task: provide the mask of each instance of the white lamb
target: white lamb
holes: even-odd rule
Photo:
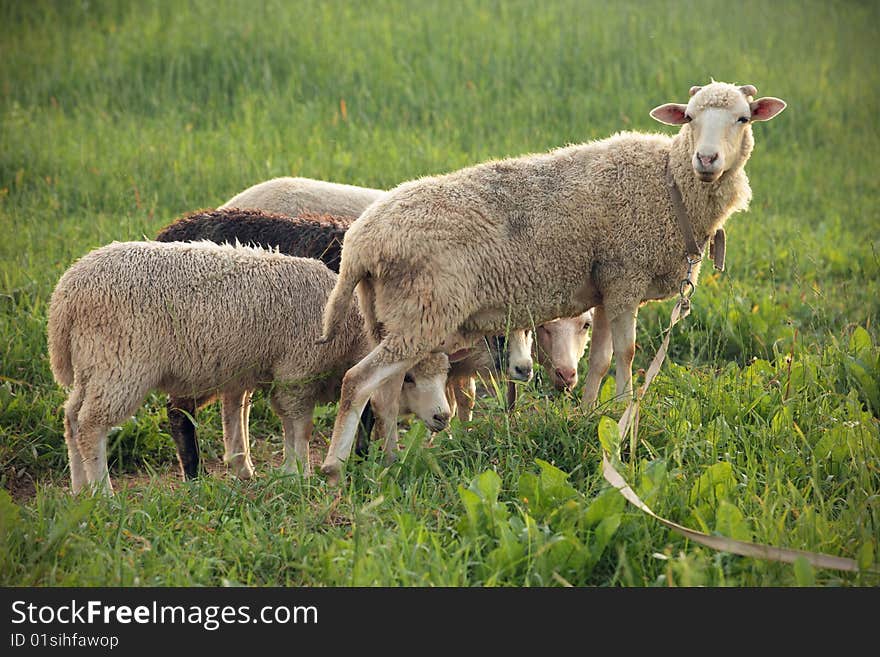
[[[244,398],[248,389],[269,389],[272,407],[283,420],[285,470],[310,474],[308,454],[314,404],[335,400],[343,372],[369,350],[364,325],[355,303],[342,314],[337,338],[319,346],[314,345],[320,331],[321,311],[337,277],[318,260],[288,256],[256,248],[200,242],[116,242],[84,255],[63,274],[51,296],[48,321],[48,340],[51,369],[58,383],[72,387],[65,409],[65,431],[74,493],[87,485],[111,491],[106,455],[107,430],[132,415],[152,388],[180,397],[204,398],[222,394],[224,401]],[[232,467],[244,479],[253,474],[244,422],[245,406],[229,402],[223,406],[224,439]],[[451,414],[444,393],[448,360],[444,354],[434,354],[410,372],[434,389],[434,430],[442,429]],[[387,437],[386,454],[393,454],[397,412],[378,396],[373,407]]]

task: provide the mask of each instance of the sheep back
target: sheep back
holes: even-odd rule
[[[342,372],[364,354],[362,322],[353,303],[337,340],[317,346],[322,308],[337,277],[318,260],[292,257],[256,248],[209,243],[116,242],[88,253],[64,272],[53,293],[49,312],[51,332],[50,353],[57,379],[66,385],[70,379],[63,364],[69,360],[74,371],[113,373],[113,377],[140,376],[143,384],[177,395],[198,397],[215,392],[232,380],[252,389],[278,380],[307,380]],[[67,354],[53,352],[64,349],[64,334],[68,347]]]
[[[348,216],[359,216],[365,208],[384,194],[383,190],[362,187],[298,177],[279,177],[257,184],[239,193],[220,207],[224,209],[233,207],[255,209],[295,216],[304,212]]]
[[[225,208],[214,210],[202,210],[191,213],[177,220],[160,230],[155,240],[161,242],[208,240],[217,243],[238,243],[266,248],[275,248],[287,255],[319,259],[334,272],[338,272],[343,238],[348,227],[356,218],[306,213],[293,217],[280,214],[248,209]]]
[[[423,312],[416,302],[434,306],[443,297],[445,317],[433,316],[432,338],[457,329],[489,334],[503,331],[507,320],[519,328],[561,317],[575,316],[602,302],[624,307],[630,303],[674,294],[686,268],[680,234],[665,182],[665,168],[674,139],[661,134],[621,133],[602,140],[500,161],[491,161],[448,174],[403,183],[369,207],[349,228],[344,241],[339,292],[346,292],[354,281],[372,277],[384,311],[378,318],[392,333],[409,334],[412,320]],[[735,201],[711,219],[711,234],[738,205]],[[729,184],[748,187],[743,172],[738,172]],[[702,194],[727,193],[720,187],[697,191]],[[433,298],[421,302],[430,279]],[[333,316],[325,311],[325,327]]]

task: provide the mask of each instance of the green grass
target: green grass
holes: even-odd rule
[[[753,84],[790,105],[778,119],[755,127],[757,146],[748,168],[755,197],[751,209],[728,222],[728,272],[702,275],[692,316],[674,333],[670,362],[644,402],[637,452],[624,451],[624,473],[657,513],[689,526],[764,543],[849,557],[867,567],[880,561],[880,292],[880,217],[878,213],[880,70],[875,66],[880,9],[870,2],[446,2],[207,2],[4,2],[0,8],[0,476],[10,490],[34,478],[37,494],[16,502],[0,491],[0,585],[52,585],[573,585],[878,586],[878,575],[817,570],[733,556],[694,545],[649,519],[602,483],[597,413],[582,414],[575,399],[554,396],[542,385],[529,386],[510,417],[492,395],[479,401],[474,423],[458,424],[431,449],[420,423],[404,429],[402,459],[386,469],[378,452],[350,467],[342,489],[280,476],[266,464],[280,451],[280,426],[260,397],[251,416],[259,478],[247,484],[219,474],[186,485],[179,481],[161,395],[155,395],[110,439],[113,474],[149,473],[109,500],[69,496],[61,410],[65,395],[51,377],[45,347],[46,308],[54,283],[75,258],[108,241],[148,238],[182,212],[218,205],[251,184],[278,175],[298,175],[378,187],[499,157],[603,137],[622,129],[666,130],[650,120],[648,110],[666,101],[683,101],[690,86],[714,79]],[[665,303],[644,307],[639,319],[637,367],[647,366],[671,307]],[[202,448],[212,458],[222,453],[219,417],[213,408],[199,416]],[[329,435],[334,408],[326,407],[316,416],[319,448]]]

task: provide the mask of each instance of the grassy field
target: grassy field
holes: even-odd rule
[[[269,1],[46,2],[1,0],[0,5],[0,522],[0,585],[300,585],[879,586],[880,576],[771,563],[696,547],[645,516],[603,483],[597,427],[602,413],[616,417],[620,409],[609,405],[586,415],[574,398],[554,395],[540,381],[525,388],[515,412],[505,415],[497,395],[481,397],[473,424],[457,423],[433,441],[419,422],[403,426],[400,461],[385,469],[378,451],[350,467],[343,487],[329,490],[320,476],[307,481],[277,475],[281,426],[259,395],[251,417],[258,477],[248,484],[236,481],[221,468],[192,484],[179,481],[161,394],[109,437],[117,495],[110,499],[69,496],[61,409],[66,394],[51,378],[45,344],[46,309],[52,288],[63,271],[84,252],[113,240],[141,239],[190,209],[216,206],[254,182],[291,174],[378,187],[483,161],[603,137],[622,129],[670,131],[649,119],[649,109],[666,101],[684,102],[689,86],[714,79],[757,85],[760,94],[783,97],[790,107],[773,122],[755,126],[757,146],[748,167],[755,201],[728,223],[728,271],[703,274],[691,317],[674,333],[670,362],[644,402],[638,450],[624,452],[624,473],[657,513],[689,526],[753,541],[853,558],[866,569],[880,560],[880,203],[879,69],[880,11],[875,2],[545,2]],[[669,302],[645,307],[640,315],[636,367],[646,367],[670,310]],[[212,408],[199,415],[202,451],[212,463],[222,454],[219,414]],[[314,450],[325,449],[334,415],[334,407],[319,408]]]

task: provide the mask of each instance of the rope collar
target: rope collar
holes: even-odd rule
[[[685,253],[690,269],[697,263],[702,260],[705,244],[702,248],[697,245],[694,235],[693,227],[684,204],[680,190],[674,179],[670,165],[670,161],[667,157],[666,172],[666,180],[678,225],[685,242]],[[720,227],[709,240],[709,255],[713,262],[716,269],[720,271],[724,271],[724,264],[726,248],[726,236],[724,230]]]

